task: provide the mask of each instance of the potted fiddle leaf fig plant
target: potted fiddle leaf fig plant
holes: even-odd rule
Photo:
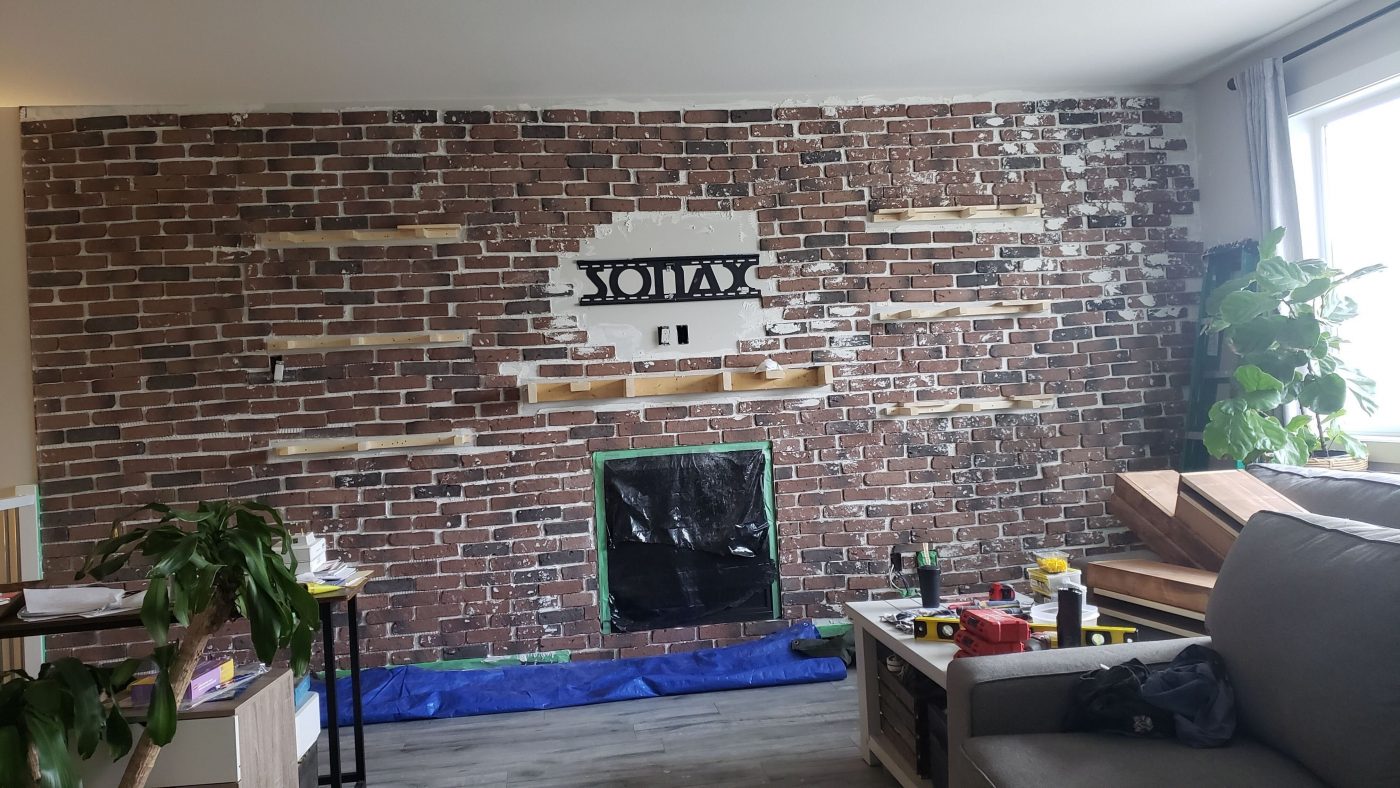
[[[317,602],[295,576],[295,559],[287,557],[292,539],[279,513],[263,503],[248,501],[201,502],[193,512],[157,503],[149,504],[114,522],[111,537],[96,544],[79,575],[101,580],[111,577],[140,554],[148,584],[140,617],[155,645],[156,676],[145,728],[134,749],[120,784],[121,788],[140,788],[146,784],[161,747],[171,742],[176,730],[177,699],[184,696],[198,661],[211,637],[237,615],[247,620],[256,657],[268,665],[286,648],[295,674],[305,674],[320,613]],[[172,620],[186,627],[178,642],[168,638]],[[122,531],[128,520],[154,516],[156,521],[147,520]]]
[[[1233,374],[1235,396],[1213,403],[1202,438],[1210,455],[1242,462],[1271,461],[1295,465],[1336,464],[1337,458],[1365,458],[1365,446],[1341,427],[1348,399],[1369,415],[1376,407],[1374,381],[1342,362],[1340,325],[1357,314],[1357,302],[1340,292],[1343,285],[1385,268],[1375,264],[1346,274],[1320,260],[1286,261],[1276,254],[1285,229],[1278,227],[1259,244],[1259,261],[1254,271],[1223,283],[1209,295],[1203,331],[1221,333],[1240,361]]]
[[[130,728],[117,702],[118,695],[127,687],[144,660],[129,659],[110,667],[91,667],[73,658],[64,658],[42,665],[36,678],[21,670],[7,671],[0,686],[0,788],[67,788],[81,785],[73,755],[86,759],[93,756],[105,740],[114,761],[127,753],[132,746]]]

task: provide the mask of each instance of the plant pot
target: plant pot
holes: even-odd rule
[[[1318,452],[1309,457],[1306,463],[1306,467],[1322,468],[1331,470],[1350,471],[1366,471],[1369,466],[1368,459],[1364,457],[1353,457],[1341,451]]]

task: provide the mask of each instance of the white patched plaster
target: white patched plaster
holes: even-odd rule
[[[758,252],[758,228],[755,212],[644,213],[616,214],[612,224],[597,227],[596,237],[584,240],[578,255],[561,256],[559,267],[552,272],[552,286],[572,285],[572,294],[551,299],[551,314],[575,317],[579,329],[588,332],[588,345],[614,345],[617,359],[629,361],[671,359],[734,353],[739,340],[764,338],[764,323],[780,319],[780,310],[772,309],[766,316],[759,299],[580,306],[578,300],[596,290],[575,261],[595,260],[674,256],[759,253],[759,266],[749,272],[749,283],[764,294],[775,294],[775,281],[758,278],[761,267],[772,264],[772,254]],[[657,341],[658,326],[688,325],[690,341],[687,345],[661,346]],[[721,287],[728,286],[726,271],[717,270]]]

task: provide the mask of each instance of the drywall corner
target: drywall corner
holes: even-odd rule
[[[35,437],[27,296],[27,283],[22,200],[21,151],[18,107],[0,107],[0,371],[0,404],[0,432],[6,448],[0,455],[0,487],[36,482]]]

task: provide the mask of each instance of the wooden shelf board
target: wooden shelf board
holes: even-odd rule
[[[328,349],[344,349],[374,347],[448,345],[460,345],[468,340],[468,331],[429,331],[391,334],[315,336],[270,337],[265,340],[266,349],[270,351],[310,351]]]
[[[876,321],[888,322],[910,320],[934,320],[997,315],[1015,315],[1041,313],[1048,310],[1051,302],[1047,300],[1005,300],[986,303],[972,303],[925,309],[911,309],[880,313],[875,316]]]
[[[914,402],[888,406],[885,410],[885,416],[915,416],[949,414],[960,414],[1007,410],[1043,409],[1052,405],[1054,401],[1054,396],[1035,395],[1022,397],[952,400],[933,402]]]
[[[531,382],[521,387],[523,401],[532,404],[558,402],[682,395],[697,395],[723,392],[810,388],[830,385],[832,378],[831,366],[816,366],[767,371],[710,371],[664,375],[642,375],[625,377]]]
[[[872,219],[876,222],[937,221],[954,221],[974,219],[1037,218],[1042,217],[1043,205],[1039,203],[1017,204],[968,206],[940,206],[882,209],[875,212]]]
[[[402,449],[407,450],[471,445],[473,436],[468,430],[455,432],[414,435],[362,437],[319,439],[289,442],[273,446],[271,451],[279,457],[319,454],[341,454]]]
[[[257,236],[262,243],[276,245],[350,245],[375,242],[429,240],[454,240],[460,238],[463,226],[458,224],[423,224],[419,225],[401,225],[393,229],[365,230],[329,230],[289,231],[266,233]]]

